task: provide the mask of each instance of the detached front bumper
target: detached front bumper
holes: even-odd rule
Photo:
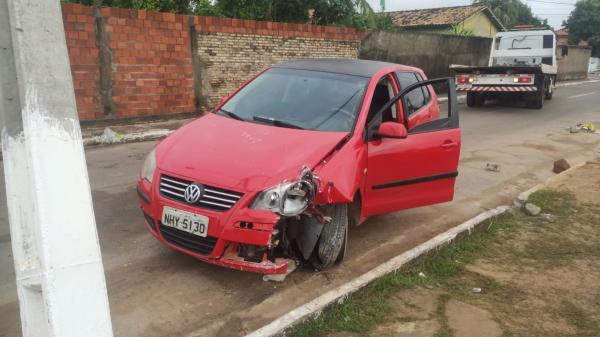
[[[157,184],[151,184],[145,180],[139,180],[137,186],[138,199],[145,218],[145,224],[150,233],[158,240],[168,246],[205,262],[233,269],[264,274],[283,274],[287,272],[288,259],[270,259],[268,253],[277,232],[277,227],[280,217],[269,211],[256,210],[247,208],[251,201],[252,195],[244,195],[231,209],[224,211],[216,211],[192,206],[166,198],[159,192]],[[162,224],[162,213],[165,206],[205,216],[209,219],[207,237],[201,237]]]

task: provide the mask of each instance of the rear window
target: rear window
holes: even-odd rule
[[[290,69],[271,68],[252,81],[225,104],[222,109],[235,114],[248,121],[256,120],[256,116],[269,118],[295,125],[304,129],[323,131],[350,131],[353,127],[358,114],[359,107],[369,80],[363,77],[325,72]]]

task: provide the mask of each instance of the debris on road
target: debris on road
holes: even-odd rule
[[[267,274],[263,275],[263,281],[266,282],[284,282],[288,275],[289,275],[297,269],[298,265],[295,261],[290,260],[288,264],[286,273],[282,274]]]
[[[486,171],[495,172],[500,172],[500,164],[491,163],[487,163],[485,169]]]
[[[588,133],[598,133],[596,127],[594,123],[580,123],[575,126],[568,129],[571,133],[587,132]]]
[[[482,291],[482,289],[480,288],[472,288],[472,292],[475,293],[481,293]]]
[[[567,170],[567,169],[571,168],[571,165],[565,159],[562,159],[555,161],[553,167],[553,172],[557,174]]]
[[[99,138],[99,142],[103,144],[110,144],[119,143],[123,141],[123,135],[112,130],[112,129],[108,127],[106,128],[105,128],[103,133]]]
[[[531,203],[527,203],[525,206],[525,209],[527,214],[532,216],[536,216],[540,214],[541,212],[541,208],[536,205]]]

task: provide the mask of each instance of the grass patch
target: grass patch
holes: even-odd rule
[[[434,337],[454,337],[445,313],[447,300],[453,299],[474,305],[491,313],[503,332],[504,337],[527,335],[572,336],[583,337],[600,336],[599,312],[590,308],[600,307],[600,294],[590,293],[585,289],[562,288],[560,283],[552,282],[553,277],[569,279],[576,278],[584,272],[589,279],[589,270],[577,266],[594,265],[600,258],[600,208],[598,204],[585,205],[578,203],[576,196],[571,192],[542,190],[532,194],[528,201],[540,207],[543,212],[553,214],[556,221],[549,221],[542,217],[533,217],[520,212],[504,214],[492,220],[487,227],[428,254],[395,272],[384,276],[350,297],[344,303],[331,306],[319,316],[288,331],[287,336],[301,337],[324,336],[343,331],[364,335],[372,335],[374,329],[381,323],[419,321],[405,317],[399,318],[391,312],[391,297],[401,290],[417,288],[427,288],[439,294],[436,310],[430,313],[430,319],[436,319],[440,326]],[[537,315],[547,321],[530,321]],[[475,287],[484,289],[481,293],[472,293]],[[544,288],[544,282],[554,288]]]
[[[528,199],[528,202],[536,205],[541,208],[543,213],[550,213],[559,216],[565,216],[571,214],[574,206],[576,198],[572,193],[568,191],[546,190],[540,190],[532,193]]]
[[[295,327],[285,335],[296,337],[322,336],[335,331],[345,331],[359,333],[364,333],[386,320],[389,316],[389,307],[387,300],[390,295],[402,289],[411,289],[416,287],[439,288],[446,284],[445,280],[463,270],[464,265],[482,256],[489,244],[514,227],[516,222],[511,214],[504,214],[492,220],[485,230],[475,232],[467,238],[462,239],[431,253],[417,262],[393,273],[384,276],[350,297],[344,303],[332,306],[316,318]],[[436,336],[441,337],[451,337],[451,331],[442,323],[442,328]],[[467,288],[456,291],[465,293]]]
[[[600,331],[600,327],[597,321],[593,320],[584,310],[569,301],[565,300],[561,306],[561,311],[564,316],[569,324],[576,328],[578,337],[587,337],[598,336]]]

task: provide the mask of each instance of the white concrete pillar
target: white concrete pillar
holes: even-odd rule
[[[112,331],[106,287],[81,136],[59,0],[0,0],[0,114],[2,118],[2,148],[11,235],[23,332],[23,336],[84,337],[111,337]]]

